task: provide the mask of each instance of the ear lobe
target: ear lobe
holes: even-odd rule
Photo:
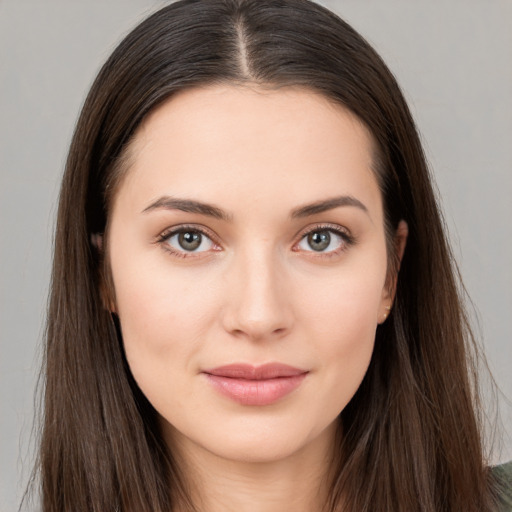
[[[115,303],[109,291],[108,286],[105,282],[105,278],[102,276],[100,284],[100,294],[103,306],[106,310],[113,314],[117,314],[117,309],[116,311]]]

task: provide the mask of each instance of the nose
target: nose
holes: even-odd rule
[[[222,319],[224,329],[234,336],[254,341],[260,341],[280,338],[289,333],[293,324],[293,317],[292,298],[286,285],[287,277],[279,258],[267,251],[260,250],[247,255],[240,255],[232,264],[230,270],[228,293],[229,298],[223,312]]]

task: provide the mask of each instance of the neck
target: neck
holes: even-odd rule
[[[173,453],[184,473],[193,504],[198,512],[281,512],[286,509],[296,512],[322,512],[325,508],[333,463],[332,457],[335,434],[334,428],[329,428],[320,436],[298,451],[284,458],[277,460],[258,462],[226,459],[193,443],[189,440],[173,439],[172,447]],[[178,508],[177,512],[186,512],[186,507]]]

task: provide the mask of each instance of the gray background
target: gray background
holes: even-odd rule
[[[332,0],[323,2],[353,24],[378,50],[399,79],[417,121],[435,175],[454,249],[468,290],[479,313],[475,314],[493,373],[504,394],[512,398],[512,325],[512,102],[512,0]],[[60,176],[75,120],[87,90],[97,70],[118,41],[142,17],[163,3],[145,0],[0,0],[0,419],[0,512],[15,510],[32,465],[31,433],[35,385],[39,362],[39,348],[48,284],[53,224]],[[512,458],[510,406],[501,398],[505,434],[502,449],[495,451],[494,462]]]

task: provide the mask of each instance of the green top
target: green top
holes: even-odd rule
[[[511,462],[494,467],[492,471],[495,476],[500,488],[499,499],[499,507],[498,512],[512,512],[512,460]]]

